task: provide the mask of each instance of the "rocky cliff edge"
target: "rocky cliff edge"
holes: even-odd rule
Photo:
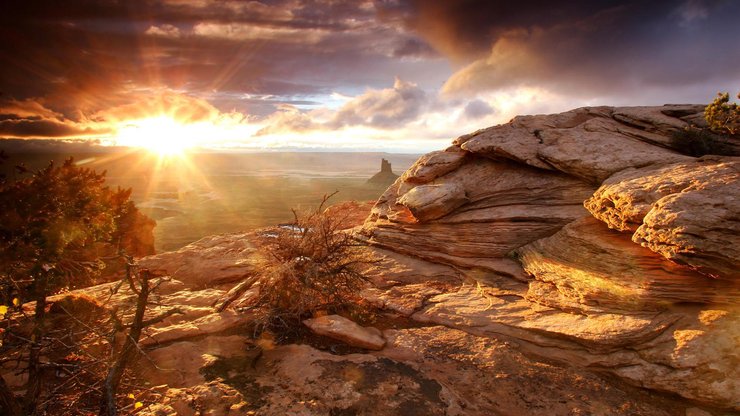
[[[559,114],[515,117],[511,122],[457,138],[449,148],[423,156],[385,192],[373,209],[361,232],[369,244],[456,268],[465,282],[458,291],[431,296],[411,317],[483,336],[505,335],[519,340],[522,350],[570,364],[610,372],[635,385],[733,409],[740,409],[740,324],[738,310],[740,295],[740,158],[725,156],[690,157],[680,153],[672,137],[683,128],[703,123],[702,105],[668,105],[660,107],[586,107]]]

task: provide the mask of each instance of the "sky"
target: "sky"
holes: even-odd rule
[[[150,147],[196,147],[255,150],[377,150],[414,153],[446,148],[454,137],[510,120],[514,115],[550,113],[592,105],[657,105],[667,103],[708,103],[719,91],[740,92],[740,0],[613,1],[599,0],[548,1],[408,0],[354,1],[318,0],[234,1],[176,0],[3,0],[0,28],[0,138],[63,140]]]

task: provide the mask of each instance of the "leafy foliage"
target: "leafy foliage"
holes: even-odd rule
[[[11,327],[7,320],[0,337],[0,349],[11,348],[25,365],[21,367],[28,375],[22,407],[0,376],[0,405],[7,414],[38,414],[41,405],[50,401],[59,387],[46,391],[42,389],[49,367],[70,368],[78,365],[57,361],[54,356],[64,351],[66,357],[76,354],[73,347],[81,334],[89,333],[92,322],[84,323],[81,311],[75,317],[75,305],[96,306],[74,298],[67,303],[72,312],[66,310],[64,301],[47,311],[47,296],[62,290],[90,285],[97,274],[106,266],[102,256],[119,257],[128,250],[136,254],[153,253],[153,221],[142,215],[130,200],[131,190],[112,190],[106,186],[104,175],[75,165],[71,158],[58,167],[52,163],[27,177],[28,169],[18,167],[21,179],[10,181],[5,177],[0,177],[0,305],[11,305],[24,317],[21,306],[27,300],[36,301],[30,325]],[[63,309],[75,323],[83,323],[84,332],[69,324],[59,325],[53,315]],[[100,313],[94,312],[88,319],[100,318]],[[146,307],[146,295],[142,303]]]
[[[343,219],[324,210],[328,195],[315,211],[300,212],[294,211],[294,221],[291,225],[282,227],[264,236],[262,251],[263,256],[258,281],[260,292],[253,305],[261,313],[264,325],[289,327],[300,323],[302,319],[320,311],[335,312],[343,308],[350,308],[362,303],[358,294],[361,288],[365,286],[366,280],[362,273],[362,267],[372,261],[351,234],[341,230]]]
[[[104,174],[75,166],[71,158],[60,167],[52,164],[29,177],[15,181],[0,183],[0,284],[3,290],[0,299],[7,301],[12,292],[28,300],[38,289],[38,276],[45,275],[46,292],[52,293],[60,289],[86,286],[93,283],[92,278],[106,266],[100,257],[114,255],[121,249],[136,255],[153,253],[152,234],[154,222],[140,213],[129,199],[131,191],[122,189],[112,190],[106,186]]]
[[[736,103],[729,103],[729,93],[718,93],[718,97],[705,108],[705,118],[710,129],[715,132],[721,134],[725,134],[733,136],[740,135],[740,106]],[[740,99],[740,92],[737,97]]]
[[[690,126],[675,132],[671,138],[671,146],[682,153],[688,155],[698,157],[706,155],[723,155],[736,156],[740,154],[740,144],[738,140],[740,136],[740,106],[736,103],[729,103],[729,93],[719,93],[717,98],[711,103],[705,107],[704,116],[707,123],[706,127]]]

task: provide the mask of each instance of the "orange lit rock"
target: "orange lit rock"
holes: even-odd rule
[[[363,327],[348,319],[338,315],[328,315],[305,320],[302,322],[317,334],[327,336],[331,338],[336,339],[352,346],[373,350],[378,350],[382,349],[386,342],[381,333],[378,329],[370,327]]]
[[[225,234],[205,237],[175,251],[162,253],[142,258],[137,261],[141,267],[157,270],[164,270],[169,275],[185,284],[189,287],[199,289],[220,284],[234,282],[239,280],[254,270],[251,256],[254,252],[254,248],[249,241],[248,234]]]
[[[538,280],[554,285],[561,294],[580,304],[598,306],[607,309],[638,310],[649,310],[664,309],[677,302],[724,303],[734,304],[740,302],[740,286],[733,281],[709,278],[687,267],[676,264],[655,253],[632,242],[629,235],[610,230],[602,223],[591,217],[585,217],[566,226],[553,236],[538,240],[517,250],[524,269]]]
[[[735,279],[740,276],[740,220],[736,216],[740,197],[740,158],[708,156],[690,162],[627,170],[609,178],[584,205],[595,217],[605,222],[609,227],[624,231],[634,232],[632,240],[678,263],[685,264],[714,277]]]

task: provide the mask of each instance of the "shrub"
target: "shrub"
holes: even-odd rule
[[[740,106],[736,103],[729,103],[729,93],[718,93],[718,97],[705,108],[705,119],[710,129],[714,132],[720,134],[724,134],[734,136],[740,135]],[[737,97],[740,99],[740,92]]]
[[[252,305],[258,313],[259,321],[264,325],[272,327],[291,327],[300,324],[301,320],[317,312],[335,313],[342,309],[353,308],[362,303],[358,293],[367,284],[362,272],[363,266],[372,262],[368,254],[350,234],[341,230],[344,218],[328,214],[323,207],[332,195],[325,196],[317,209],[304,212],[293,211],[294,219],[292,224],[280,227],[273,232],[264,235],[261,248],[262,256],[258,281],[260,292]]]

